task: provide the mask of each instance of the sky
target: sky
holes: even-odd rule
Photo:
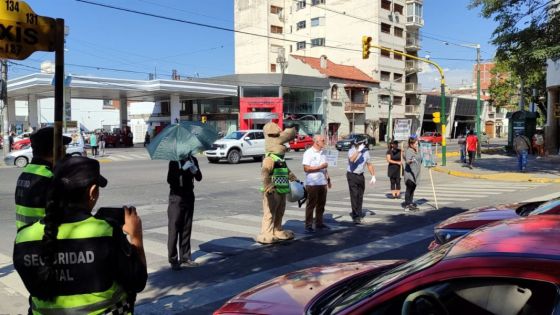
[[[170,79],[174,69],[183,77],[209,77],[234,73],[234,33],[226,31],[213,29],[96,6],[76,0],[26,0],[28,4],[38,15],[64,19],[69,31],[66,42],[65,69],[69,74],[138,79],[148,79],[149,72],[161,79]],[[480,43],[482,60],[490,60],[496,51],[489,42],[495,26],[495,22],[481,18],[478,9],[470,10],[466,8],[470,0],[425,0],[424,5],[424,26],[421,31],[422,47],[419,57],[428,56],[445,69],[446,81],[451,88],[472,84],[472,70],[476,57],[476,49],[460,47],[461,44]],[[170,18],[212,25],[225,28],[233,28],[233,0],[84,0],[144,12]],[[12,78],[38,72],[41,62],[54,59],[54,53],[36,52],[24,61],[12,61],[9,65],[9,77]],[[425,67],[424,72],[420,76],[423,90],[439,87],[439,74],[431,67]],[[360,49],[360,43],[356,42],[356,49]]]

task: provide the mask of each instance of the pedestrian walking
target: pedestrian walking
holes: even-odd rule
[[[306,178],[305,182],[307,193],[307,200],[305,216],[305,233],[314,233],[313,222],[315,222],[315,229],[328,229],[328,226],[324,224],[323,217],[327,194],[327,189],[331,189],[331,180],[327,171],[328,165],[323,149],[325,145],[325,137],[321,135],[315,135],[313,139],[313,143],[312,147],[306,150],[304,154],[302,163]]]
[[[518,171],[525,172],[527,165],[527,161],[529,152],[531,147],[530,144],[530,140],[524,135],[520,132],[516,132],[513,141],[513,147],[516,153],[518,161]]]
[[[394,199],[400,199],[401,181],[402,153],[401,149],[398,148],[399,142],[395,140],[392,141],[389,149],[386,153],[386,159],[388,163],[388,176],[390,180],[390,187],[393,200]]]
[[[405,152],[405,168],[404,179],[406,188],[404,205],[405,211],[415,211],[419,210],[417,204],[413,202],[415,190],[419,182],[420,174],[421,170],[422,160],[420,154],[418,150],[418,142],[416,136],[411,136],[408,141],[408,147]]]
[[[371,175],[370,185],[376,182],[374,165],[370,161],[369,151],[366,145],[367,140],[359,141],[354,140],[352,147],[348,150],[348,164],[346,176],[349,188],[352,209],[351,216],[352,219],[355,224],[360,224],[361,220],[364,215],[362,207],[363,203],[363,197],[365,189],[365,179],[364,174],[366,167]]]
[[[14,142],[15,133],[13,132],[14,131],[10,132],[8,139],[9,145],[9,152],[13,151],[12,150],[12,146]]]
[[[544,138],[542,132],[542,130],[537,130],[533,137],[534,141],[534,154],[537,155],[537,159],[544,157]]]
[[[474,161],[476,152],[478,147],[478,139],[473,130],[470,130],[466,138],[466,148],[468,155],[468,166],[471,170]]]
[[[460,152],[460,159],[461,163],[467,163],[467,158],[466,143],[466,139],[465,135],[461,133],[458,137],[457,140],[459,146]]]
[[[33,157],[23,170],[17,181],[15,192],[16,216],[16,226],[18,229],[22,227],[33,223],[41,219],[45,216],[45,209],[47,201],[47,191],[51,183],[53,175],[52,171],[53,163],[53,149],[54,127],[46,127],[38,130],[30,136],[31,145]],[[63,145],[69,144],[73,140],[69,137],[64,136],[62,141]]]
[[[150,144],[151,138],[149,132],[150,131],[146,131],[145,137],[144,146],[145,147]]]
[[[92,155],[94,157],[98,155],[98,149],[97,136],[95,132],[92,132],[89,139],[90,141],[90,143]]]
[[[92,216],[91,212],[99,197],[101,187],[107,186],[107,180],[101,175],[98,161],[85,157],[67,157],[55,165],[53,181],[49,191],[45,219],[19,229],[15,241],[13,256],[13,264],[30,295],[29,302],[30,306],[29,314],[133,314],[136,294],[144,289],[147,279],[147,270],[142,238],[142,223],[134,207],[123,207],[115,214],[123,221],[119,223],[101,216]]]
[[[106,137],[106,136],[104,132],[100,132],[99,135],[98,139],[99,147],[99,153],[102,157],[103,156],[105,155]]]
[[[173,270],[179,270],[183,264],[187,267],[195,267],[199,265],[191,259],[191,238],[195,199],[194,190],[194,180],[198,181],[202,181],[202,175],[198,161],[195,157],[190,154],[179,161],[169,161],[167,181],[170,186],[170,190],[168,210],[168,259]]]

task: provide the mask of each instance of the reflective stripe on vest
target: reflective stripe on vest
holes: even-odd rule
[[[16,204],[16,225],[17,229],[21,228],[21,227],[38,221],[45,216],[45,208],[40,208],[28,207],[24,205]],[[24,168],[23,173],[28,173],[33,175],[38,176],[49,178],[53,178],[53,173],[46,165],[29,164]]]
[[[279,194],[286,194],[290,193],[290,189],[288,177],[289,170],[288,169],[284,159],[279,157],[274,154],[270,154],[266,155],[269,156],[274,160],[274,168],[272,174],[272,182],[276,188],[276,192]],[[280,164],[279,168],[276,164]]]
[[[128,313],[131,309],[127,302],[127,295],[121,286],[114,282],[112,286],[105,291],[61,296],[56,296],[52,301],[47,301],[32,297],[32,310],[34,314],[47,314],[52,315],[65,314],[104,314],[107,312],[111,314],[123,314]],[[72,240],[105,237],[112,237],[114,228],[105,221],[92,217],[81,221],[61,224],[58,229],[57,240]],[[28,242],[39,242],[43,239],[45,225],[41,222],[37,222],[20,230],[17,234],[15,241],[16,245]]]

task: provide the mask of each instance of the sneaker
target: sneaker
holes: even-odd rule
[[[361,219],[359,218],[353,218],[353,223],[357,225],[361,224]]]
[[[189,259],[190,260],[183,261],[180,263],[186,267],[198,267],[199,265],[200,264],[194,261]]]
[[[328,225],[322,224],[321,225],[317,225],[316,228],[316,229],[325,230],[330,230],[330,227]]]
[[[418,208],[418,207],[417,203],[412,203],[412,207],[414,208]]]
[[[316,231],[311,227],[306,227],[305,229],[305,233],[310,234],[314,233]]]
[[[181,270],[181,268],[180,264],[176,263],[171,263],[171,268],[173,271],[177,271]]]
[[[407,205],[404,209],[405,212],[415,212],[419,210],[416,206],[415,208],[411,203],[411,205]]]

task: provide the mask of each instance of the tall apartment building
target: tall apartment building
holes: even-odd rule
[[[324,55],[337,64],[355,66],[373,78],[381,82],[378,94],[381,129],[386,127],[391,97],[393,106],[391,116],[395,118],[418,115],[420,100],[417,73],[421,70],[417,61],[394,53],[372,48],[369,59],[363,60],[361,52],[361,39],[363,35],[373,36],[372,44],[381,46],[416,56],[420,46],[419,32],[423,24],[423,0],[235,0],[235,30],[262,35],[261,37],[240,33],[235,33],[235,73],[290,73],[290,67],[283,69],[282,57],[288,54],[318,58]]]

